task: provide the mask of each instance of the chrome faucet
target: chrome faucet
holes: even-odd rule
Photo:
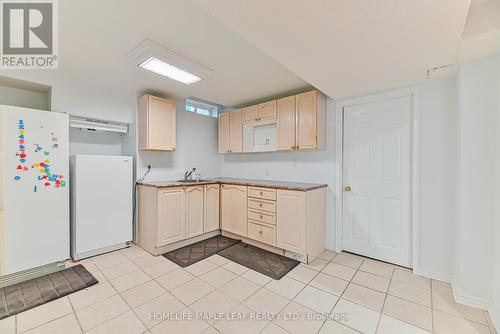
[[[196,168],[192,168],[192,169],[185,172],[184,176],[184,180],[188,180],[188,179],[192,180],[193,173],[196,171]]]

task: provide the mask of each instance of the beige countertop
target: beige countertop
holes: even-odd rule
[[[286,181],[264,180],[229,178],[214,178],[210,179],[203,179],[203,181],[198,182],[194,181],[190,182],[166,181],[144,181],[139,183],[140,185],[160,188],[169,187],[174,187],[198,185],[209,184],[230,184],[247,186],[264,187],[291,190],[308,191],[323,188],[329,186],[326,184],[313,183],[291,182]]]

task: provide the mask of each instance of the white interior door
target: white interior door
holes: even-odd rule
[[[410,228],[410,180],[411,172],[410,165],[411,147],[410,143],[411,133],[410,121],[412,112],[411,96],[351,106],[344,108],[344,155],[343,178],[344,182],[343,203],[343,249],[358,254],[405,266],[411,267],[410,255],[411,251]]]

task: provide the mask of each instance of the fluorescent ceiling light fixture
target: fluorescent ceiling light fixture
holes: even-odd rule
[[[188,85],[198,82],[202,80],[202,78],[185,71],[169,64],[158,59],[154,57],[150,57],[138,65],[138,66],[142,68],[156,73]]]

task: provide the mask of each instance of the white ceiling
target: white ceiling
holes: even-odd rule
[[[52,74],[84,82],[94,82],[99,89],[107,87],[114,90],[142,91],[147,90],[175,98],[183,98],[192,96],[228,106],[307,86],[307,83],[218,22],[205,12],[191,2],[183,0],[67,0],[59,2],[60,46],[59,69]],[[187,58],[213,70],[209,77],[199,83],[188,86],[140,69],[128,61],[127,54],[147,37],[163,46]]]
[[[112,95],[118,92],[140,92],[146,90],[175,98],[195,97],[228,106],[241,105],[312,85],[334,98],[360,95],[415,84],[426,80],[426,70],[455,62],[470,0],[274,0],[270,1],[226,0],[73,0],[59,2],[60,46],[59,71],[0,71],[0,74],[51,83],[76,82],[81,89],[91,89]],[[197,84],[187,86],[139,69],[127,59],[127,54],[146,37],[193,61],[214,70],[208,78]]]
[[[427,69],[455,63],[457,59],[459,45],[471,0],[307,0],[283,0],[261,1],[235,0],[192,0],[228,27],[242,36],[252,44],[301,77],[333,98],[349,97],[419,83],[426,79]]]

